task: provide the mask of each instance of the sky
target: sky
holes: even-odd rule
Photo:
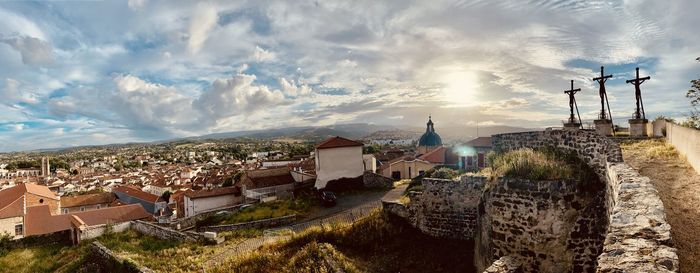
[[[593,120],[599,111],[598,85],[590,79],[599,75],[602,64],[613,77],[606,85],[614,120],[624,126],[634,111],[634,87],[624,82],[633,77],[635,67],[652,78],[642,85],[643,100],[648,119],[661,115],[682,118],[691,110],[685,95],[692,79],[700,77],[700,38],[698,34],[700,1],[563,1],[514,0],[510,1],[471,0],[437,1],[204,1],[108,0],[104,1],[0,1],[0,151],[8,151],[159,140],[221,132],[297,126],[360,123],[423,126],[429,114],[438,126],[505,125],[525,127],[560,126],[568,116],[568,97],[563,93],[574,79],[582,119]]]

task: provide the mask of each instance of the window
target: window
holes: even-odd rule
[[[473,166],[473,157],[471,156],[467,156],[466,166]]]
[[[23,225],[21,224],[17,224],[19,225],[15,225],[15,236],[23,235]]]
[[[96,206],[97,209],[100,209],[101,207],[100,203],[99,205],[98,203]]]
[[[62,210],[64,215],[65,214],[66,214],[70,211],[66,208],[65,208]]]
[[[39,203],[43,203],[45,201],[43,199],[39,199]]]
[[[83,211],[85,211],[85,207],[81,207],[80,209],[81,213]]]

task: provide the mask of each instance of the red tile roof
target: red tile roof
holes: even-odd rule
[[[155,203],[160,199],[160,196],[159,196],[139,190],[128,187],[122,186],[117,186],[112,189],[113,192],[121,192],[126,194],[148,202]]]
[[[183,194],[191,199],[193,199],[211,197],[235,194],[240,192],[241,191],[237,188],[233,187],[225,187],[221,188],[218,188],[206,190],[194,191],[188,191]]]
[[[10,217],[20,216],[24,214],[24,199],[25,193],[28,193],[55,200],[59,200],[59,197],[57,196],[45,186],[33,184],[20,183],[13,187],[0,191],[0,219]]]
[[[62,208],[68,208],[72,207],[93,205],[100,204],[109,204],[113,202],[117,197],[112,193],[99,193],[95,194],[82,195],[76,196],[62,197],[60,201]]]
[[[478,137],[474,139],[469,141],[470,142],[465,143],[465,145],[473,147],[492,147],[491,138],[492,137]]]
[[[287,184],[294,183],[295,181],[291,174],[289,169],[285,167],[286,168],[281,168],[265,169],[246,171],[243,178],[241,179],[242,183],[246,185],[247,189],[251,189],[262,188]]]
[[[71,225],[71,221],[77,217],[79,221],[75,222],[81,222],[89,226],[119,223],[123,222],[148,218],[150,216],[140,204],[127,205],[93,210],[69,214],[51,215],[49,209],[48,205],[36,206],[27,208],[27,214],[25,217],[25,236],[47,234],[70,229]]]
[[[20,195],[20,197],[16,199],[10,203],[0,208],[0,219],[12,217],[22,216],[23,214],[24,197]],[[6,201],[8,200],[4,200],[2,201]]]
[[[363,143],[348,139],[338,136],[327,139],[316,146],[316,149],[324,149],[331,148],[346,147],[363,146],[364,144]]]
[[[446,158],[445,153],[446,155],[447,148],[443,146],[436,148],[418,157],[418,159],[422,160],[427,161],[434,164],[442,164],[446,162]]]

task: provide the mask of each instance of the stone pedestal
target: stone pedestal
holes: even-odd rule
[[[597,119],[599,120],[594,120],[595,128],[597,133],[604,136],[611,136],[613,133],[612,125],[612,121],[608,119]]]
[[[564,123],[564,130],[579,130],[581,125],[581,123],[573,122],[567,122],[569,123]]]
[[[646,119],[631,119],[629,120],[630,128],[630,136],[633,137],[647,137],[648,135],[647,128],[648,120]]]

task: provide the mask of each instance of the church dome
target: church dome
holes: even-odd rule
[[[427,125],[426,132],[422,135],[420,139],[419,138],[418,147],[423,146],[427,147],[440,146],[442,145],[442,141],[440,136],[436,133],[434,127],[434,126],[430,116]]]

